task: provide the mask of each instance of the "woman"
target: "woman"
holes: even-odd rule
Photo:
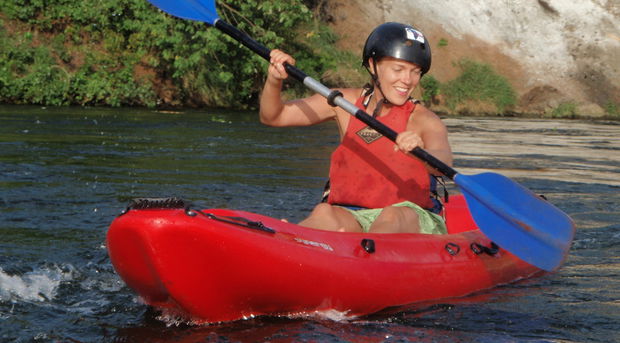
[[[338,124],[342,139],[341,143],[332,155],[330,171],[331,189],[326,203],[320,203],[300,225],[313,228],[338,231],[386,233],[446,233],[446,228],[442,218],[430,210],[437,207],[431,196],[432,178],[430,174],[439,174],[407,152],[417,147],[424,149],[448,165],[452,165],[452,153],[448,140],[446,128],[439,117],[409,96],[418,85],[421,77],[429,70],[431,61],[430,46],[422,33],[408,25],[397,23],[386,23],[377,27],[368,37],[364,49],[362,62],[370,74],[372,81],[369,87],[353,89],[339,89],[344,97],[399,133],[395,144],[340,108],[330,106],[323,97],[317,94],[306,98],[283,102],[281,96],[282,83],[288,76],[284,68],[283,63],[295,64],[295,59],[280,50],[272,50],[268,74],[260,100],[260,118],[262,123],[272,126],[307,126],[334,119]]]

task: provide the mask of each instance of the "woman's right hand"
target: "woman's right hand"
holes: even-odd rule
[[[284,67],[284,63],[287,63],[291,65],[295,65],[295,59],[291,56],[278,49],[271,50],[270,59],[270,64],[268,70],[268,77],[274,79],[278,81],[282,81],[288,77],[288,73],[286,71]]]

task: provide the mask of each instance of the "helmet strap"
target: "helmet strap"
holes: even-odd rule
[[[370,72],[370,70],[367,66],[366,68],[372,79],[372,83],[364,95],[373,95],[375,86],[380,92],[383,97],[382,101],[377,101],[376,107],[373,112],[373,117],[377,117],[380,113],[383,105],[386,104],[391,104],[390,102],[385,96],[381,88],[378,75],[377,64],[373,58],[372,66],[374,73]]]
[[[381,113],[382,105],[390,102],[388,101],[384,98],[383,100],[378,102],[373,112],[373,118],[376,118]]]

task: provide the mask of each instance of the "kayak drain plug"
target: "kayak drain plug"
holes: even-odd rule
[[[362,247],[366,252],[371,254],[375,252],[375,244],[374,240],[370,239],[362,239],[361,244]]]

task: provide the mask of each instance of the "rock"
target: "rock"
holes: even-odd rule
[[[584,103],[586,104],[581,104],[577,106],[577,113],[581,116],[592,117],[596,118],[597,117],[603,117],[607,115],[606,111],[600,106],[598,104],[594,103]]]
[[[534,87],[521,96],[519,102],[519,111],[522,112],[534,114],[543,114],[551,111],[556,108],[562,103],[569,102],[570,98],[554,87],[549,85],[543,85]]]

